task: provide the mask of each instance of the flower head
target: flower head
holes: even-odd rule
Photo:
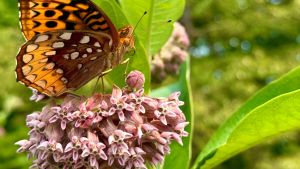
[[[163,47],[159,53],[154,56],[151,62],[151,72],[152,78],[154,82],[159,83],[163,81],[169,75],[174,75],[178,74],[180,65],[185,61],[187,56],[188,56],[188,52],[187,51],[190,44],[188,35],[184,27],[178,23],[174,23],[174,28],[173,32],[171,36],[167,42]]]
[[[154,98],[146,95],[143,88],[133,87],[128,81],[128,86],[122,89],[116,86],[114,86],[111,94],[96,94],[86,99],[79,97],[68,97],[60,104],[50,103],[40,112],[35,112],[27,116],[26,124],[31,129],[28,140],[22,140],[16,143],[19,147],[18,152],[27,152],[29,156],[34,158],[32,168],[62,168],[66,169],[71,168],[124,168],[128,169],[135,168],[146,168],[145,163],[149,162],[153,164],[157,164],[163,161],[165,155],[170,153],[169,145],[174,140],[182,144],[181,138],[189,135],[184,129],[188,124],[179,106],[184,105],[179,99],[180,92],[174,93],[166,98]],[[135,77],[131,74],[127,79]]]

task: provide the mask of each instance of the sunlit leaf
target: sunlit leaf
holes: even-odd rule
[[[285,76],[269,85],[263,89],[241,107],[216,133],[198,157],[193,168],[209,169],[217,165],[236,154],[260,143],[266,140],[279,135],[284,132],[299,129],[300,127],[300,120],[299,116],[300,112],[300,93],[299,89],[300,79],[300,67],[299,67]]]
[[[140,19],[146,10],[148,14],[143,17],[136,30],[136,33],[146,50],[148,57],[156,53],[165,43],[168,39],[171,34],[173,27],[172,22],[176,21],[182,15],[184,8],[185,0],[149,0],[145,1],[137,0],[119,0],[124,12],[128,19],[131,25],[136,25],[139,19]]]

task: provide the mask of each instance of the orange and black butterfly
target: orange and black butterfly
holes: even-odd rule
[[[118,65],[122,60],[124,54],[130,49],[134,47],[133,30],[132,26],[127,26],[117,31],[114,25],[105,13],[89,0],[19,0],[20,21],[23,34],[27,41],[21,48],[17,56],[17,65],[16,70],[17,76],[17,80],[29,87],[49,96],[58,96],[68,91],[77,89],[95,77],[100,75],[106,70]]]

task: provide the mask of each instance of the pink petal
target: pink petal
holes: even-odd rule
[[[101,108],[103,109],[107,109],[108,108],[108,104],[104,101],[102,101],[101,104]]]
[[[89,159],[91,167],[92,166],[96,166],[97,165],[97,161],[95,157],[93,156],[92,155]]]
[[[177,114],[171,111],[168,111],[167,114],[167,116],[172,117],[176,117],[177,115]]]
[[[107,157],[105,153],[103,153],[105,152],[101,150],[100,152],[100,156],[103,160],[107,160]]]
[[[143,134],[143,133],[140,126],[137,128],[137,134],[139,139],[141,139]]]
[[[145,114],[146,111],[145,110],[144,106],[140,105],[139,107],[139,111],[144,114]]]
[[[55,115],[53,116],[49,119],[50,124],[51,123],[53,123],[57,121],[58,120],[58,116],[56,115]]]
[[[111,115],[115,114],[116,110],[114,107],[111,107],[109,110],[109,114]]]
[[[56,146],[56,150],[61,153],[63,153],[63,148],[61,144],[59,143],[58,143],[54,146]]]
[[[60,155],[56,153],[54,153],[53,156],[53,158],[55,162],[59,162],[60,158]]]
[[[114,157],[109,157],[108,160],[108,165],[111,166],[112,165],[114,161]]]
[[[17,142],[16,141],[15,145],[23,146],[27,144],[29,141],[27,140],[21,140]]]
[[[139,154],[143,154],[141,155],[146,154],[144,150],[139,147],[136,147],[134,148],[136,153]]]
[[[118,116],[120,120],[120,121],[124,121],[125,119],[125,117],[123,111],[118,111]]]
[[[154,114],[158,119],[161,115],[161,112],[157,110],[156,111],[155,109]]]
[[[168,124],[165,116],[160,116],[159,118],[161,122],[165,125],[167,125]]]
[[[67,122],[64,120],[61,121],[61,126],[62,130],[65,130],[66,128]]]
[[[81,157],[86,157],[90,155],[90,151],[88,149],[84,149],[81,155]]]
[[[106,148],[105,144],[104,144],[100,142],[97,143],[97,148],[102,149]]]
[[[136,92],[136,95],[140,97],[144,94],[144,89],[142,88],[140,89]]]
[[[174,129],[178,131],[183,131],[185,127],[190,123],[188,122],[184,122],[177,124]]]
[[[109,136],[108,141],[110,146],[113,142],[115,142],[116,141],[113,135]]]
[[[158,130],[156,127],[150,124],[145,123],[147,124],[142,124],[142,128],[147,131],[149,132],[150,131],[154,130]]]
[[[74,161],[75,159],[75,162],[78,158],[78,155],[79,157],[78,151],[73,151],[72,156]]]
[[[126,110],[129,111],[134,111],[134,107],[132,105],[128,104],[126,104],[125,107]]]
[[[178,91],[179,92],[175,92],[171,94],[168,98],[171,100],[177,100],[181,93]]]
[[[113,86],[112,94],[111,98],[115,99],[113,100],[120,99],[122,96],[122,90],[116,86]],[[113,101],[112,103],[114,104]]]
[[[47,141],[43,141],[42,144],[41,142],[37,148],[38,149],[44,150],[48,148],[49,142]]]

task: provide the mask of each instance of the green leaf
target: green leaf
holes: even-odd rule
[[[139,41],[139,37],[135,37],[135,46],[136,48],[135,55],[129,57],[128,73],[131,70],[138,70],[144,73],[146,81],[145,84],[145,90],[147,93],[150,89],[150,65],[144,49]],[[116,26],[117,28],[121,28],[125,26],[129,23],[127,20],[120,7],[115,1],[109,0],[98,0],[96,1],[95,1],[98,5],[109,17]],[[119,86],[124,86],[125,77],[124,75],[126,67],[126,63],[120,65],[112,70],[106,77],[108,78],[110,82]]]
[[[176,22],[183,13],[185,4],[185,0],[149,0],[145,1],[139,0],[119,0],[125,14],[130,22],[130,24],[135,26],[146,10],[148,14],[143,17],[136,30],[136,34],[137,34],[146,50],[148,57],[158,52],[168,39],[170,36],[173,29],[173,24],[167,21],[171,20]]]
[[[284,132],[299,129],[300,127],[300,120],[299,116],[300,110],[300,93],[299,89],[300,79],[300,67],[297,68],[278,80],[270,84],[259,92],[242,106],[223,126],[219,128],[215,135],[214,135],[198,157],[193,167],[194,168],[208,169],[217,165],[240,152],[266,140],[279,135]]]
[[[184,101],[185,102],[184,106],[181,107],[181,110],[185,113],[186,119],[191,123],[186,127],[186,131],[189,132],[189,136],[185,138],[183,138],[183,146],[173,142],[171,145],[171,154],[166,157],[163,167],[165,169],[183,169],[188,168],[190,163],[191,157],[191,146],[193,130],[193,118],[192,99],[190,83],[190,68],[189,59],[187,59],[187,61],[182,65],[180,75],[180,81],[172,85],[168,86],[155,90],[151,93],[151,95],[156,97],[160,97],[164,96],[165,97],[176,91],[181,91],[180,100]]]

